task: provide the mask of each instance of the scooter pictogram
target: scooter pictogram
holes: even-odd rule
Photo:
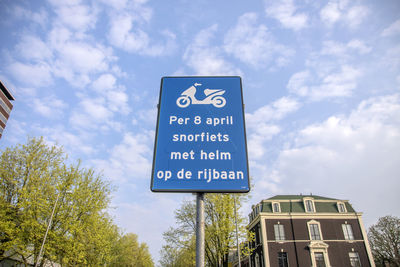
[[[196,86],[200,86],[203,84],[197,83],[196,83],[190,87],[183,92],[182,92],[180,97],[177,98],[176,103],[179,107],[184,108],[188,107],[191,104],[195,105],[196,104],[211,104],[216,107],[220,108],[224,107],[226,103],[226,99],[222,96],[225,92],[225,90],[219,89],[206,89],[205,88],[204,93],[206,97],[202,100],[198,100],[195,96],[197,90]]]

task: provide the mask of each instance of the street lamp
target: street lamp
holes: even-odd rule
[[[61,190],[57,195],[57,197],[54,205],[52,211],[48,224],[44,237],[42,243],[37,259],[36,264],[35,262],[35,267],[37,267],[39,263],[39,261],[43,251],[45,242],[46,241],[47,235],[52,223],[52,221],[54,214],[59,198],[61,194]],[[65,191],[65,193],[69,194],[73,192],[71,191]]]

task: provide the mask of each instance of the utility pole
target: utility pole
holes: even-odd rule
[[[44,237],[42,243],[37,259],[35,266],[36,267],[38,266],[40,260],[44,247],[45,242],[47,237],[47,235],[52,223],[52,221],[57,204],[61,193],[61,190],[57,195],[57,197],[54,205],[52,211],[48,224]]]

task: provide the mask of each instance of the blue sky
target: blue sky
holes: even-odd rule
[[[163,243],[162,234],[174,222],[173,213],[183,199],[193,199],[191,194],[152,194],[149,189],[158,97],[161,77],[179,75],[241,75],[243,82],[250,170],[254,185],[251,202],[243,208],[242,213],[248,215],[250,205],[277,194],[314,194],[350,200],[356,210],[364,212],[363,218],[367,226],[376,222],[379,217],[390,214],[399,216],[400,124],[400,3],[394,0],[371,1],[345,0],[313,1],[307,0],[211,1],[203,0],[149,1],[145,0],[59,1],[21,1],[1,0],[0,5],[1,56],[0,78],[15,95],[14,108],[0,143],[2,148],[26,141],[27,136],[44,136],[47,142],[61,144],[72,159],[82,159],[85,165],[102,171],[118,188],[114,195],[112,213],[117,224],[128,232],[138,233],[140,241],[146,241],[155,260],[159,259],[158,253]]]

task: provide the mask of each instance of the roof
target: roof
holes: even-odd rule
[[[9,100],[15,100],[15,99],[11,93],[10,90],[7,89],[1,80],[0,81],[0,89]]]
[[[304,198],[311,197],[316,200],[333,200],[337,201],[338,199],[324,197],[310,194],[311,195],[277,195],[273,197],[266,199],[269,200],[301,200]]]
[[[286,213],[290,212],[297,213],[306,213],[303,201],[304,198],[312,198],[314,201],[315,213],[339,213],[337,203],[340,202],[344,204],[346,208],[347,213],[354,213],[355,211],[351,205],[347,200],[342,200],[313,195],[279,195],[269,198],[262,202],[262,206],[261,211],[263,212],[272,213],[272,202],[275,200],[280,203],[280,208],[282,213]]]

